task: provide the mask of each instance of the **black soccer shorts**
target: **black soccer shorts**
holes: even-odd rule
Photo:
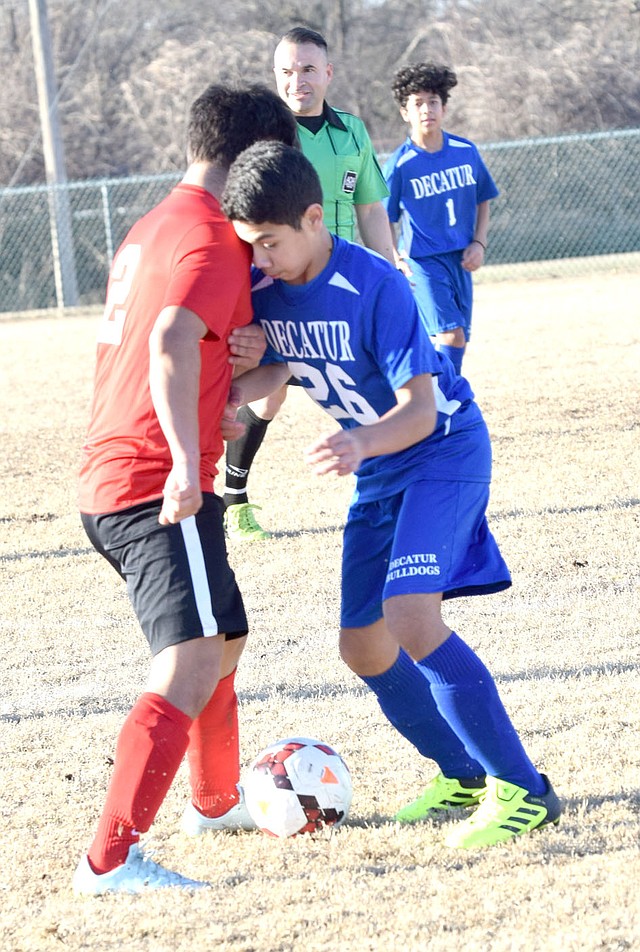
[[[198,638],[224,634],[228,640],[247,635],[248,627],[242,597],[228,560],[223,525],[224,506],[221,499],[212,493],[203,493],[203,507],[198,513],[174,525],[162,526],[157,522],[163,500],[156,500],[116,512],[97,515],[81,514],[83,526],[94,547],[115,569],[126,582],[129,596],[140,624],[154,656],[165,647]]]

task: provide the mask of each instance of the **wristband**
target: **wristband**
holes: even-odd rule
[[[479,243],[486,253],[487,247],[483,242],[478,239],[474,238],[471,243]]]

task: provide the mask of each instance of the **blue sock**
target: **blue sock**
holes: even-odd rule
[[[501,701],[493,678],[476,654],[454,632],[437,650],[420,661],[419,666],[426,672],[438,710],[473,758],[481,764],[484,772],[522,787],[535,794],[546,793],[545,782],[528,757]]]
[[[463,356],[466,348],[447,345],[438,344],[436,348],[438,352],[442,353],[450,359],[458,375],[461,375]]]
[[[392,667],[380,675],[361,677],[376,695],[382,711],[390,722],[422,755],[435,761],[444,775],[450,778],[467,779],[484,776],[484,769],[469,756],[463,745],[439,713],[432,695],[429,682],[422,671],[402,648],[397,660]]]

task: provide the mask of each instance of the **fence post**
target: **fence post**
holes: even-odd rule
[[[103,182],[101,185],[101,192],[103,213],[106,247],[108,263],[109,269],[113,261],[114,249],[111,217],[109,195],[107,184]]]
[[[45,0],[29,0],[32,39],[39,104],[48,192],[52,249],[57,303],[59,307],[78,305],[78,296],[72,228],[63,149],[57,117],[54,70],[52,61],[50,37]]]

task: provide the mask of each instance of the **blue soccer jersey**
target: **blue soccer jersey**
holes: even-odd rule
[[[399,249],[414,259],[465,249],[473,239],[478,205],[497,196],[499,192],[475,145],[466,139],[443,132],[443,146],[439,152],[428,152],[418,146],[409,138],[389,157],[384,167],[384,174],[391,196],[384,200],[390,221],[401,223]]]
[[[334,236],[334,245],[329,264],[312,281],[301,285],[287,284],[253,269],[253,294],[254,320],[263,327],[269,344],[263,363],[285,362],[291,374],[344,429],[373,423],[396,404],[395,391],[419,374],[432,374],[438,415],[436,429],[429,437],[399,452],[365,460],[357,473],[356,500],[364,502],[395,494],[416,480],[433,479],[490,482],[490,450],[484,422],[467,379],[457,376],[449,359],[435,351],[422,324],[407,279],[379,255],[354,243]]]

